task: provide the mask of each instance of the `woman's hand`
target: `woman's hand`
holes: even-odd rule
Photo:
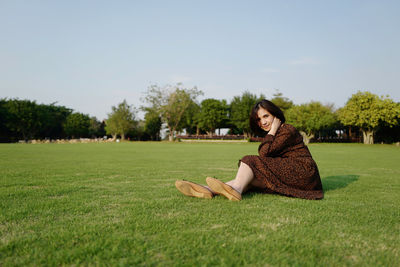
[[[272,123],[271,128],[271,129],[268,134],[275,135],[277,131],[281,125],[281,120],[279,118],[275,117]]]

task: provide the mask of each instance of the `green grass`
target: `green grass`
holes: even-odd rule
[[[210,175],[226,181],[234,177],[238,159],[245,155],[257,153],[257,143],[228,144],[146,143],[114,143],[109,144],[43,144],[39,145],[7,144],[0,145],[0,266],[29,265],[134,265],[138,266],[175,265],[183,266],[206,265],[239,266],[243,265],[264,266],[400,266],[400,147],[385,145],[335,144],[313,144],[309,147],[319,167],[325,191],[325,198],[319,202],[273,195],[247,194],[241,202],[230,202],[221,196],[208,200],[185,197],[174,188],[175,179],[186,179],[201,183]]]

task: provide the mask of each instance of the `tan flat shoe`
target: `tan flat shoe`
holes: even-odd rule
[[[227,184],[217,179],[210,177],[206,177],[206,181],[211,190],[216,193],[224,196],[230,200],[233,201],[240,201],[242,198],[241,194],[233,188]]]
[[[213,198],[214,195],[210,190],[203,186],[189,181],[181,180],[177,180],[175,183],[176,188],[182,193],[187,196],[210,199]]]

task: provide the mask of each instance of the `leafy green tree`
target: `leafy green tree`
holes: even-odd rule
[[[386,123],[384,123],[378,127],[377,131],[374,135],[374,141],[378,142],[389,143],[395,143],[400,141],[400,118],[397,119],[397,124],[393,126],[393,125],[388,126]]]
[[[106,125],[105,129],[107,134],[111,134],[113,137],[113,139],[116,139],[117,135],[120,135],[122,140],[125,140],[125,136],[128,132],[134,128],[136,124],[135,117],[136,109],[135,111],[134,107],[127,104],[126,100],[125,100],[116,107],[112,105],[112,113],[108,114],[108,118],[106,121]]]
[[[41,104],[37,105],[38,121],[40,128],[39,132],[37,137],[42,138],[49,138],[53,139],[60,138],[64,138],[65,134],[63,126],[65,123],[67,118],[72,112],[72,110],[67,108],[63,106],[57,106],[53,103],[49,105]]]
[[[88,115],[80,113],[71,113],[67,118],[64,125],[64,130],[68,137],[75,138],[88,137],[90,124],[90,118]]]
[[[284,112],[285,112],[290,109],[294,105],[292,101],[288,98],[287,97],[283,97],[283,95],[281,92],[277,91],[273,96],[273,97],[270,101],[274,103],[277,106]]]
[[[8,142],[12,138],[11,133],[11,132],[8,127],[7,124],[9,116],[8,109],[6,108],[7,100],[5,99],[0,99],[0,142]]]
[[[158,113],[153,110],[149,109],[145,115],[144,120],[145,118],[144,127],[144,132],[149,135],[151,140],[155,141],[160,139],[160,132],[162,124],[162,122],[161,118]]]
[[[222,123],[228,118],[228,109],[227,104],[225,99],[221,101],[214,99],[206,99],[201,102],[201,109],[199,115],[199,126],[204,130],[211,136],[212,136],[217,128],[221,128]]]
[[[182,120],[180,128],[185,129],[187,134],[193,134],[200,135],[199,118],[200,110],[200,106],[197,102],[192,100],[184,114]]]
[[[360,92],[353,94],[344,107],[339,110],[338,113],[340,121],[345,125],[356,126],[360,128],[363,134],[363,138],[364,144],[374,144],[374,134],[381,123],[384,123],[390,126],[398,125],[398,118],[400,118],[400,105],[387,97],[379,97],[376,95],[369,92]]]
[[[10,99],[4,104],[4,108],[7,110],[8,116],[6,124],[7,128],[15,134],[18,138],[22,138],[26,140],[32,139],[37,133],[40,127],[40,124],[38,118],[37,105],[35,101],[14,99]]]
[[[167,125],[169,132],[169,140],[172,141],[174,140],[174,136],[177,131],[181,130],[183,125],[182,120],[192,101],[194,101],[198,96],[203,93],[195,87],[188,89],[183,87],[179,82],[177,85],[173,86],[168,85],[162,88],[157,85],[153,85],[149,87],[144,100],[149,104],[151,109],[156,110],[163,120]]]
[[[60,138],[65,136],[63,126],[68,115],[71,114],[72,110],[62,106],[57,106],[53,103],[49,105],[42,104],[38,104],[34,101],[14,99],[7,100],[2,98],[0,106],[0,112],[4,113],[0,117],[0,124],[1,132],[0,136],[3,136],[2,140],[14,141],[20,138],[22,138],[26,140],[34,138]]]
[[[251,131],[249,123],[249,117],[252,109],[257,102],[265,98],[264,94],[259,97],[249,92],[250,91],[246,91],[240,96],[235,96],[230,104],[230,116],[231,123],[247,136],[251,135]]]
[[[299,130],[303,137],[304,142],[308,144],[310,140],[314,137],[317,132],[325,128],[331,127],[333,125],[337,122],[337,120],[333,111],[333,105],[323,105],[319,102],[311,102],[309,103],[300,105],[296,105],[289,109],[286,113],[286,118],[287,122],[291,124]]]
[[[105,126],[102,122],[98,121],[96,117],[91,117],[90,120],[89,132],[89,136],[93,138],[99,137],[103,137],[106,133],[104,127]]]
[[[126,135],[126,137],[130,140],[140,141],[149,140],[149,138],[150,136],[146,133],[144,128],[145,126],[145,121],[141,120],[140,120],[135,123],[135,127],[130,130]]]

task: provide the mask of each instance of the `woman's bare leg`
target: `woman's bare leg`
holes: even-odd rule
[[[232,187],[241,194],[247,191],[251,185],[254,180],[254,175],[252,169],[246,164],[242,162],[241,162],[236,176],[235,179],[225,183],[229,185]]]

